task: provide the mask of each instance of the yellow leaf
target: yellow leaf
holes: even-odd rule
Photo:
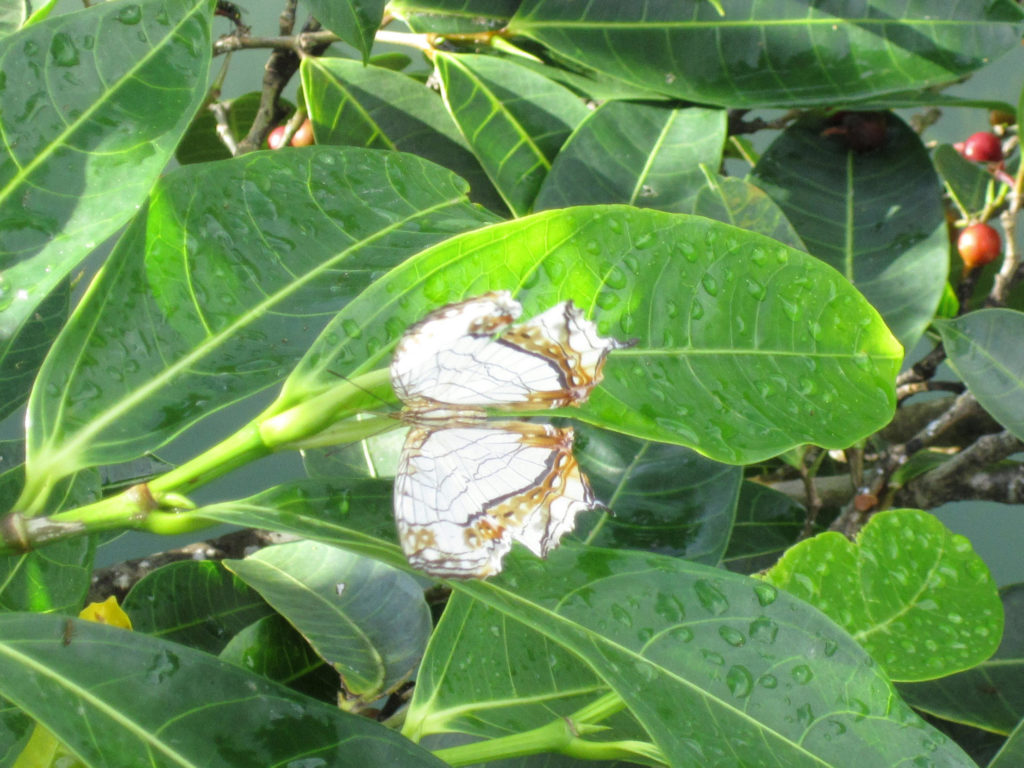
[[[88,621],[107,624],[117,627],[131,630],[132,626],[128,615],[120,608],[115,597],[111,596],[101,603],[90,603],[79,613],[79,617]]]

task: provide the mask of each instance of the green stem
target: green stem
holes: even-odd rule
[[[279,450],[356,441],[396,426],[397,420],[382,417],[341,421],[380,399],[372,391],[386,386],[388,371],[382,368],[350,381],[346,380],[317,395],[290,407],[279,400],[254,420],[218,444],[184,464],[145,483],[138,484],[119,494],[91,504],[38,518],[15,512],[0,521],[0,554],[11,554],[67,537],[104,530],[132,528],[163,534],[187,533],[216,523],[190,511],[194,506],[183,495],[235,469]]]
[[[642,757],[650,760],[666,762],[659,748],[652,743],[632,740],[614,741],[594,741],[581,737],[604,728],[596,724],[625,708],[625,702],[616,692],[609,692],[568,716],[526,732],[434,751],[434,755],[453,766],[468,765],[547,752],[557,752],[586,760],[627,760]]]

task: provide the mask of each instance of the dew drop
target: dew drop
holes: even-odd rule
[[[71,36],[66,33],[58,33],[53,36],[50,46],[50,52],[54,62],[57,66],[68,67],[79,65],[79,52]]]
[[[774,675],[768,674],[764,674],[758,680],[758,684],[767,689],[775,689],[778,685],[778,680]]]
[[[733,665],[728,671],[726,675],[726,684],[732,694],[738,698],[744,698],[750,695],[753,685],[753,681],[751,673],[743,665]]]
[[[717,652],[706,650],[702,650],[701,653],[702,657],[709,663],[715,666],[724,666],[725,660],[723,656]]]
[[[718,281],[709,273],[705,273],[701,278],[701,282],[706,292],[712,296],[717,296],[719,289]]]
[[[723,625],[719,627],[718,632],[721,638],[730,645],[734,647],[741,647],[746,644],[746,639],[743,633],[730,626]]]
[[[136,25],[142,20],[142,11],[140,5],[132,4],[122,8],[117,17],[120,22],[127,25]]]
[[[350,339],[356,339],[361,338],[362,332],[360,325],[353,320],[349,319],[342,320],[341,326],[343,333]]]
[[[631,613],[621,606],[617,604],[613,604],[611,607],[611,614],[614,619],[625,626],[632,627],[633,620]]]
[[[791,675],[795,682],[801,685],[804,685],[808,683],[814,678],[814,674],[810,667],[806,665],[799,665],[792,668]]]
[[[641,235],[634,242],[634,247],[638,250],[643,250],[651,246],[656,242],[656,236],[652,233],[648,232]]]
[[[746,286],[748,293],[754,298],[759,301],[762,301],[766,295],[766,289],[764,285],[757,281],[752,279],[748,279]]]
[[[772,585],[762,582],[754,585],[753,589],[760,605],[764,607],[774,603],[778,595],[778,590]]]
[[[682,643],[688,643],[692,641],[694,636],[692,630],[686,627],[678,627],[670,631],[669,635],[672,639]]]
[[[774,642],[778,633],[778,626],[775,621],[767,617],[763,616],[755,619],[749,624],[749,633],[751,638],[759,642],[766,644],[770,644]]]
[[[713,615],[720,615],[729,609],[729,601],[721,591],[707,580],[701,579],[694,584],[694,590],[700,603],[704,609]]]
[[[693,244],[686,242],[681,242],[677,245],[677,249],[688,262],[695,263],[698,259],[698,254],[696,248]]]
[[[703,317],[704,313],[703,307],[699,301],[694,300],[691,305],[690,312],[690,317],[694,320],[698,320]]]

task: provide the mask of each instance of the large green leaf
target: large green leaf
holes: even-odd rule
[[[192,423],[281,380],[335,312],[388,268],[448,235],[492,221],[493,217],[466,201],[464,181],[418,157],[351,148],[313,148],[255,153],[229,161],[184,167],[161,180],[148,211],[131,225],[51,350],[30,400],[29,481],[44,482],[84,466],[128,460],[160,445]]]
[[[350,145],[410,152],[448,168],[469,182],[471,198],[493,210],[506,214],[507,208],[450,117],[437,93],[420,82],[403,74],[379,67],[362,65],[356,61],[339,58],[309,57],[303,59],[301,70],[304,94],[318,144]]]
[[[935,716],[1002,734],[1009,734],[1024,718],[1024,584],[1014,584],[1000,591],[1005,614],[1005,627],[999,648],[990,658],[958,674],[926,682],[900,684],[899,689],[902,696],[915,707]]]
[[[1016,768],[1024,763],[1024,722],[1021,722],[1015,729],[997,754],[988,765],[988,768]]]
[[[585,426],[576,432],[577,454],[596,494],[610,509],[599,515],[587,516],[578,523],[576,534],[589,544],[617,549],[629,548],[680,556],[715,566],[724,552],[731,532],[742,476],[741,468],[717,463],[681,446],[643,441]]]
[[[949,190],[967,213],[977,213],[983,210],[987,192],[994,179],[983,164],[967,161],[952,145],[944,144],[934,149],[934,162],[936,169],[948,186]]]
[[[515,659],[521,659],[527,674],[522,684],[535,692],[547,691],[554,701],[553,720],[564,707],[610,690],[617,694],[670,765],[730,766],[757,765],[772,768],[894,766],[929,760],[934,768],[973,765],[960,749],[914,715],[895,694],[883,672],[843,630],[818,611],[770,585],[680,559],[650,554],[564,545],[543,561],[516,548],[506,559],[506,571],[492,580],[452,583],[453,588],[476,600],[503,623],[461,639],[468,655],[451,656],[441,642],[434,645],[420,715],[435,718],[435,727],[450,723],[487,733],[501,719],[538,718],[538,709],[495,700],[487,690],[489,679],[509,688]],[[379,515],[366,486],[353,487],[342,512],[331,501],[342,489],[304,483],[237,504],[204,508],[200,513],[224,521],[303,534],[408,568],[396,548],[367,533],[362,524]],[[546,655],[527,663],[546,648],[541,638],[562,649],[552,658],[574,657],[561,687],[559,664],[545,667],[551,683],[532,679],[529,672],[548,660]],[[510,649],[497,640],[512,621],[534,630],[537,639],[524,648],[522,640]],[[458,691],[447,692],[447,675],[464,682],[470,669],[478,676],[458,703]],[[438,671],[440,658],[452,658],[452,669]],[[579,664],[589,667],[594,677],[581,676]],[[477,713],[471,696],[485,696]],[[431,708],[436,696],[444,711]],[[615,739],[614,732],[595,737]],[[406,726],[414,734],[418,723]]]
[[[893,115],[882,114],[870,118],[884,135],[880,145],[869,151],[858,151],[855,139],[837,131],[857,130],[811,115],[786,129],[763,154],[754,171],[755,181],[779,204],[811,252],[843,273],[873,304],[907,349],[915,344],[934,315],[946,281],[948,266],[948,238],[941,202],[941,184],[928,155],[916,133]]]
[[[1024,440],[1024,358],[1021,354],[1020,342],[1024,331],[1024,313],[1006,309],[986,309],[965,314],[955,319],[936,322],[951,365],[983,407],[1001,424],[1020,439]]]
[[[1010,1],[908,5],[900,0],[870,0],[857,4],[809,4],[800,0],[729,0],[723,17],[708,0],[644,0],[626,3],[568,3],[557,0],[525,0],[507,27],[511,33],[535,39],[572,63],[592,68],[633,84],[694,102],[734,107],[762,105],[791,106],[873,99],[955,80],[1019,44],[1022,31],[1022,12]]]
[[[210,13],[213,0],[142,0],[131,3],[103,4],[34,24],[0,41],[0,131],[4,137],[0,145],[0,350],[9,345],[40,303],[88,253],[129,219],[166,163],[206,91],[210,53]]]
[[[332,31],[360,52],[365,63],[374,42],[374,36],[381,23],[386,0],[304,0],[318,21],[326,28]]]
[[[987,567],[964,537],[953,534],[934,517],[920,510],[889,510],[873,516],[854,543],[838,532],[825,532],[792,547],[767,574],[767,580],[818,607],[849,631],[886,670],[892,679],[906,681],[930,680],[969,668],[993,655],[1003,632],[1003,613],[997,590]]]
[[[535,210],[585,204],[622,203],[674,212],[691,213],[697,193],[706,185],[701,163],[716,169],[720,165],[726,132],[726,113],[722,110],[709,110],[692,107],[683,109],[616,101],[605,103],[583,120],[557,155],[535,201]]]
[[[183,561],[168,564],[149,573],[135,584],[124,600],[122,608],[129,615],[134,630],[212,653],[219,653],[236,633],[259,619],[274,613],[260,595],[226,570],[218,561]]]
[[[0,615],[0,692],[43,724],[91,768],[137,766],[196,768],[232,768],[306,763],[421,766],[439,768],[444,764],[383,726],[305,697],[199,651],[139,634],[89,622],[26,614]],[[70,644],[62,642],[65,621],[74,621]]]
[[[64,280],[54,288],[50,295],[37,306],[32,316],[22,327],[21,331],[7,344],[0,343],[0,421],[23,405],[28,398],[33,381],[53,339],[64,324],[69,311],[69,281]]]
[[[243,560],[228,560],[225,565],[264,596],[342,676],[347,691],[371,701],[412,676],[418,665],[431,630],[430,614],[420,588],[414,579],[390,566],[314,542],[302,541],[265,548]]]
[[[441,34],[482,32],[499,29],[505,25],[517,9],[521,0],[393,0],[389,4],[392,13],[403,20],[416,32],[433,32]]]
[[[565,87],[509,60],[482,55],[454,55],[438,51],[434,57],[446,107],[497,190],[513,213],[519,217],[529,211],[555,156],[570,133],[588,113],[581,100]]]
[[[350,376],[386,365],[392,347],[406,328],[437,306],[492,289],[517,291],[528,315],[572,298],[597,324],[602,335],[638,340],[633,348],[613,352],[604,370],[605,378],[584,407],[559,413],[645,439],[686,445],[716,460],[732,463],[751,462],[805,443],[842,448],[888,423],[894,406],[893,382],[903,353],[875,312],[841,275],[814,258],[765,237],[704,218],[622,206],[589,206],[545,212],[456,237],[407,261],[374,284],[338,314],[286,383],[282,403],[295,403],[336,384],[338,374]],[[357,336],[345,332],[351,327],[361,328]]]

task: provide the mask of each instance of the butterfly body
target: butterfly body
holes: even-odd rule
[[[526,322],[514,326],[522,307],[502,290],[439,308],[410,328],[399,343],[391,368],[393,387],[405,406],[401,418],[411,424],[395,480],[395,512],[401,543],[410,563],[430,574],[443,577],[480,578],[500,572],[502,559],[516,540],[543,558],[573,526],[578,512],[601,507],[572,455],[573,429],[522,421],[486,421],[487,409],[534,410],[581,404],[601,378],[601,368],[609,351],[623,344],[597,336],[596,329],[571,302],[563,302]]]

